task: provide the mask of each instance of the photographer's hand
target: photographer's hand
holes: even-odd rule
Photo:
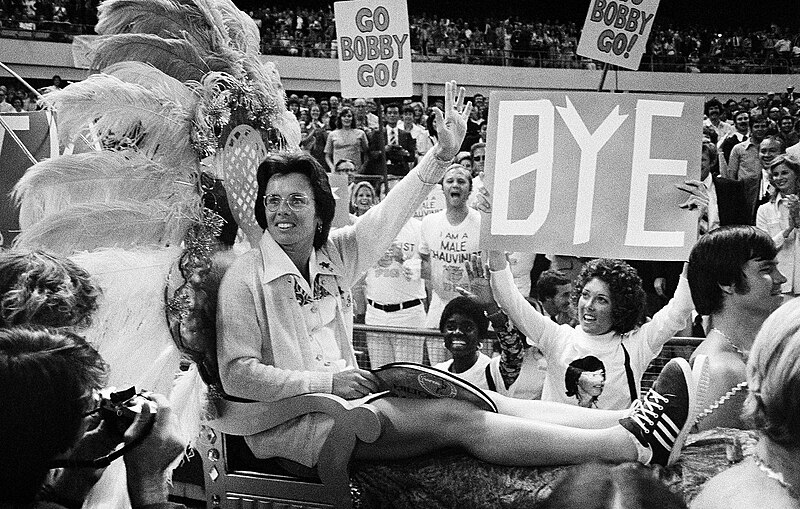
[[[46,499],[52,501],[70,505],[81,505],[91,489],[101,477],[105,468],[67,468],[59,471],[48,485]],[[104,422],[90,424],[91,430],[86,432],[69,455],[78,458],[95,458],[103,456],[111,452],[118,446],[121,437],[107,426]],[[99,416],[95,414],[92,418],[99,420]]]
[[[124,455],[127,474],[128,490],[133,509],[147,505],[166,502],[168,493],[166,468],[184,451],[185,446],[179,438],[178,423],[170,408],[168,399],[160,394],[150,394],[150,399],[158,406],[154,414],[149,403],[144,403],[141,412],[126,431],[124,436],[125,442],[129,443],[142,437],[140,442]],[[152,422],[152,429],[148,429]]]

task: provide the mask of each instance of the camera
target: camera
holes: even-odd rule
[[[148,396],[149,392],[145,391],[137,392],[133,386],[127,389],[118,391],[114,387],[104,388],[99,391],[100,400],[99,405],[100,412],[102,419],[122,434],[128,429],[133,422],[135,418],[142,410],[143,403],[147,402],[151,408],[151,412],[155,412],[156,403],[151,400]]]

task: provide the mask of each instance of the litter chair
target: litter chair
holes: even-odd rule
[[[273,508],[312,509],[323,508],[352,509],[349,472],[349,462],[357,440],[370,443],[376,441],[381,432],[381,422],[378,410],[369,404],[357,406],[335,395],[313,393],[289,398],[267,404],[260,402],[244,403],[221,400],[217,406],[220,418],[204,422],[196,447],[202,458],[207,507],[211,509],[269,509]],[[260,460],[253,457],[242,437],[272,428],[303,415],[316,412],[327,414],[334,419],[334,425],[321,451],[317,465],[312,469],[291,461],[279,459]],[[235,405],[256,405],[265,408],[260,413],[257,407],[248,407],[249,412],[255,408],[258,417],[247,422],[233,422],[224,416]]]

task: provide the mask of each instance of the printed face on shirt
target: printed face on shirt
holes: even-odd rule
[[[275,196],[281,198],[281,202],[276,211],[265,210],[267,222],[267,229],[275,241],[283,248],[309,248],[313,245],[313,241],[317,226],[322,221],[317,217],[313,191],[310,182],[306,176],[298,173],[274,175],[268,182],[266,187],[265,196]],[[288,203],[294,196],[304,196],[308,198],[308,205],[298,210],[292,210]]]
[[[590,397],[597,397],[601,395],[603,391],[605,380],[605,371],[601,369],[594,371],[584,371],[579,377],[578,382],[579,390],[586,395]]]
[[[455,313],[446,320],[443,331],[445,347],[449,350],[454,357],[473,355],[479,349],[481,340],[478,333],[478,327],[474,321],[467,316],[460,313]]]
[[[460,208],[465,205],[471,191],[471,184],[464,168],[462,167],[457,167],[448,170],[444,177],[443,184],[443,190],[448,207],[456,208]]]
[[[743,283],[730,297],[737,308],[743,310],[750,310],[766,316],[779,307],[783,301],[781,286],[787,280],[778,269],[776,260],[751,259],[741,268],[745,277]]]
[[[764,168],[768,168],[770,163],[781,153],[781,143],[775,139],[770,138],[762,141],[759,146],[759,158]]]
[[[771,180],[780,193],[784,196],[797,193],[797,176],[786,164],[779,164],[771,169],[770,172]]]
[[[578,300],[578,317],[579,323],[584,332],[588,334],[597,335],[604,334],[610,331],[613,323],[612,312],[611,292],[607,284],[598,278],[594,278],[585,285]]]

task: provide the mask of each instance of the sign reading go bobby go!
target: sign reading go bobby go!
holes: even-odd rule
[[[403,97],[412,95],[412,77],[411,46],[407,6],[405,0],[352,0],[334,3],[334,10],[338,45],[341,92],[344,97]]]
[[[637,71],[646,46],[660,0],[592,0],[583,28],[577,51],[578,55]]]

